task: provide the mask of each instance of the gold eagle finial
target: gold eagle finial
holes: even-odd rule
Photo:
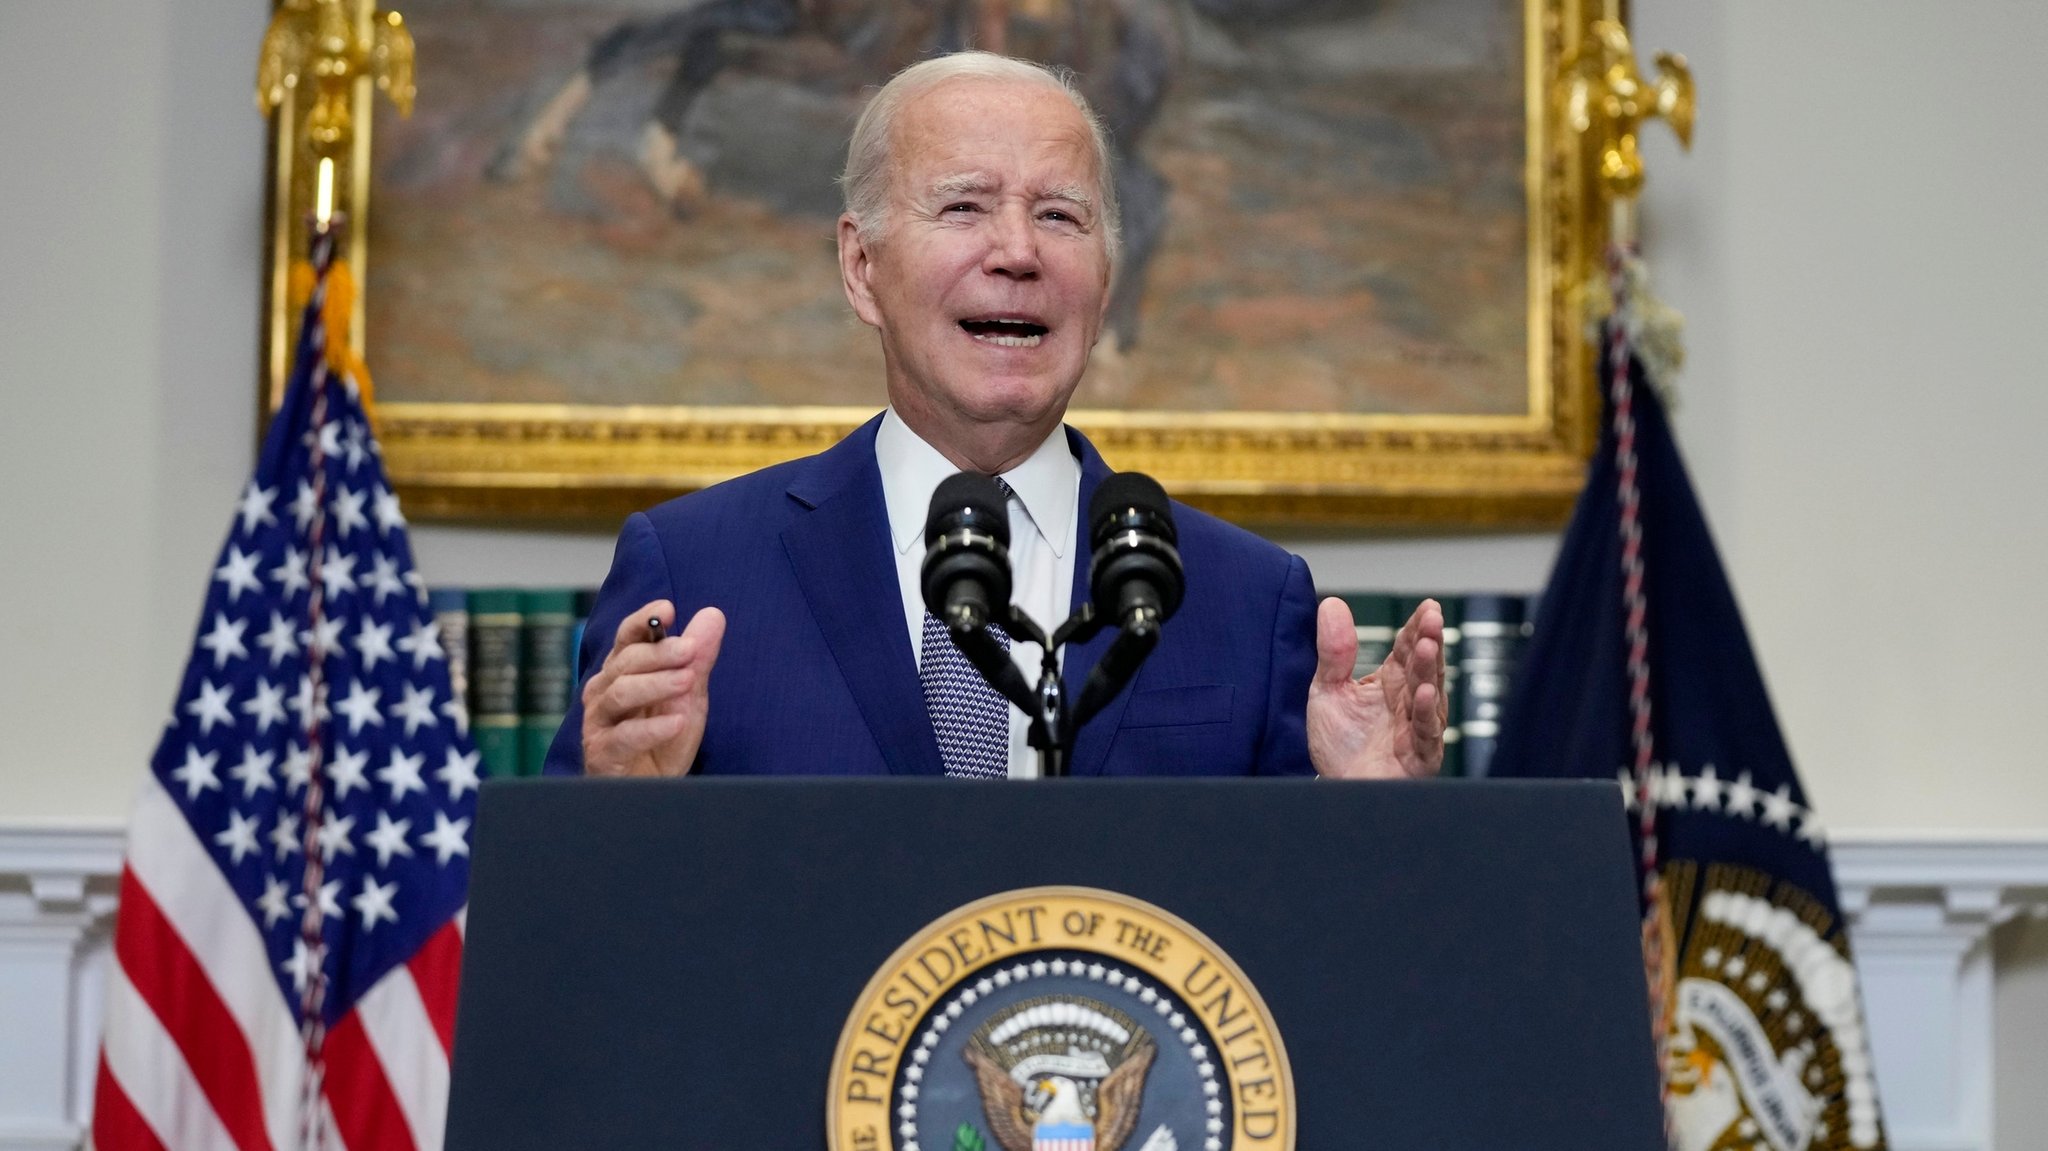
[[[1693,78],[1683,56],[1661,52],[1655,59],[1658,71],[1655,81],[1646,81],[1637,68],[1628,33],[1620,22],[1602,19],[1591,24],[1589,39],[1565,60],[1560,75],[1560,101],[1565,126],[1598,150],[1597,172],[1602,189],[1611,198],[1632,198],[1642,187],[1644,172],[1637,141],[1638,126],[1647,119],[1660,118],[1670,125],[1683,147],[1689,148],[1695,108]]]
[[[401,15],[393,11],[371,12],[368,34],[359,33],[357,17],[363,10],[347,0],[283,0],[275,10],[260,51],[255,100],[265,116],[274,112],[294,91],[311,88],[311,103],[304,113],[303,136],[316,156],[338,158],[345,152],[354,134],[352,100],[355,82],[366,77],[387,94],[402,116],[410,116],[415,94],[414,43]]]

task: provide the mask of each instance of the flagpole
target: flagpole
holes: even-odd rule
[[[336,250],[332,160],[322,157],[316,211],[310,226],[309,255],[314,277],[306,318],[305,352],[311,356],[312,412],[310,426],[312,513],[308,527],[308,681],[311,704],[305,713],[308,781],[302,813],[305,867],[301,895],[304,905],[299,934],[310,964],[299,1004],[301,1038],[305,1059],[300,1106],[300,1146],[306,1151],[319,1151],[324,1143],[321,1103],[324,1088],[325,1006],[326,993],[325,914],[320,894],[326,878],[320,837],[326,806],[325,750],[322,726],[328,690],[324,675],[325,651],[318,649],[325,612],[323,549],[327,518],[326,461],[319,430],[326,426],[328,373],[323,316],[328,275]]]
[[[1628,689],[1630,772],[1637,810],[1643,957],[1654,1056],[1670,1142],[1670,1079],[1666,1059],[1671,991],[1668,978],[1666,914],[1660,870],[1658,770],[1652,711],[1647,604],[1634,402],[1630,268],[1637,246],[1636,197],[1645,178],[1636,133],[1644,119],[1663,118],[1688,148],[1695,101],[1690,73],[1682,57],[1660,53],[1656,81],[1647,81],[1638,70],[1626,27],[1619,17],[1594,21],[1559,73],[1567,139],[1577,139],[1590,195],[1606,204],[1607,239],[1602,260],[1607,289],[1602,333],[1612,425],[1622,572],[1622,603]]]

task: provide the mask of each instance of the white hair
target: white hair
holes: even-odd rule
[[[923,60],[896,73],[869,101],[854,127],[841,181],[845,207],[864,243],[875,244],[884,238],[889,224],[889,187],[893,163],[890,149],[894,124],[900,110],[917,96],[955,79],[1033,83],[1064,93],[1088,126],[1096,162],[1100,219],[1110,262],[1114,264],[1120,248],[1120,209],[1116,195],[1108,135],[1102,123],[1079,90],[1070,71],[984,51],[968,50]]]

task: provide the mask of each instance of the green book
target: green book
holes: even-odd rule
[[[522,766],[525,774],[540,775],[550,746],[565,717],[573,687],[574,656],[571,645],[575,622],[575,590],[570,588],[533,589],[520,593],[519,602],[523,617],[521,706],[519,723]]]
[[[475,740],[491,775],[502,778],[523,774],[520,736],[522,669],[522,617],[519,591],[511,589],[475,589],[469,593],[471,724]]]
[[[1463,691],[1453,718],[1460,731],[1465,773],[1474,777],[1486,776],[1499,735],[1499,721],[1512,684],[1512,676],[1520,654],[1524,633],[1525,597],[1518,595],[1474,595],[1465,596],[1458,667]]]

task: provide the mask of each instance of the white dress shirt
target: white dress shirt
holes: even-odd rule
[[[1008,504],[1014,603],[1049,633],[1067,618],[1073,585],[1073,550],[1076,545],[1080,467],[1060,427],[1023,463],[1001,475],[1012,491]],[[925,607],[919,572],[925,555],[924,530],[932,494],[940,483],[960,470],[917,435],[891,410],[885,411],[875,442],[904,612],[912,653],[921,653]],[[1009,708],[1009,777],[1034,779],[1039,775],[1038,753],[1028,745],[1028,720],[1013,704]],[[1014,638],[1010,651],[1029,683],[1037,684],[1042,653],[1038,645]]]

